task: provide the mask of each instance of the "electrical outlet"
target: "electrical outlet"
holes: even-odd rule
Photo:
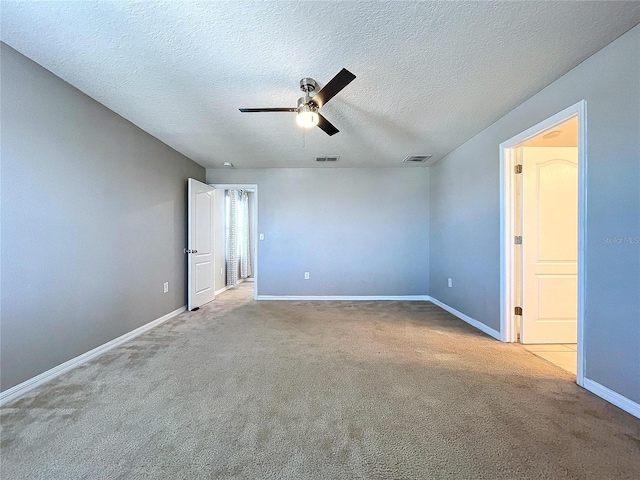
[[[309,272],[304,272],[304,278],[305,280],[309,280],[310,276],[309,278]]]
[[[169,289],[169,282],[164,282],[164,293],[168,293]]]
[[[452,287],[452,279],[450,278],[448,278],[448,287]]]
[[[264,233],[260,233],[259,236],[259,240],[261,240],[261,241],[265,239]]]

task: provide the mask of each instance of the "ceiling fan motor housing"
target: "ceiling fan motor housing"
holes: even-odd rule
[[[297,102],[297,109],[298,113],[307,112],[316,112],[318,109],[316,104],[312,101],[310,97],[307,92],[304,97],[300,97]]]

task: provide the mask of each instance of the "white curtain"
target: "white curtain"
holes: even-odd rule
[[[238,258],[237,254],[238,250],[238,191],[234,189],[227,190],[227,240],[226,244],[227,278],[227,286],[235,286],[238,280]]]
[[[227,286],[235,286],[238,282],[238,276],[243,279],[248,278],[252,276],[252,255],[250,225],[249,197],[248,193],[241,190],[231,189],[227,191],[227,235],[226,250],[227,274]]]

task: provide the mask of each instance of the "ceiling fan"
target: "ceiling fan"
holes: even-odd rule
[[[317,82],[311,78],[304,78],[300,80],[300,89],[304,92],[304,96],[299,99],[297,107],[293,108],[239,108],[240,112],[244,113],[267,112],[297,112],[296,121],[298,125],[304,128],[310,128],[317,126],[330,136],[339,132],[339,130],[317,111],[357,77],[353,74],[344,68],[340,72],[331,79],[325,86],[312,96],[311,94],[315,91],[318,86]]]

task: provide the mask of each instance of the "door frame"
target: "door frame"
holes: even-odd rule
[[[258,289],[259,285],[258,280],[258,257],[259,253],[258,248],[258,241],[259,237],[258,228],[258,184],[230,184],[214,183],[216,184],[208,184],[216,189],[221,189],[225,190],[232,189],[236,189],[251,190],[253,194],[252,206],[253,208],[253,214],[250,220],[254,230],[253,241],[253,250],[255,254],[252,264],[254,291],[254,300],[258,300]]]
[[[501,342],[517,342],[516,317],[513,312],[515,307],[515,284],[516,256],[514,243],[516,212],[515,192],[516,188],[514,170],[516,157],[515,152],[522,144],[548,130],[552,130],[560,124],[575,117],[578,119],[578,239],[577,276],[578,288],[577,323],[577,384],[583,387],[585,367],[585,347],[584,342],[585,320],[585,289],[587,275],[585,257],[586,252],[587,162],[587,107],[584,99],[500,144],[500,273],[500,292],[501,300],[500,324]]]

